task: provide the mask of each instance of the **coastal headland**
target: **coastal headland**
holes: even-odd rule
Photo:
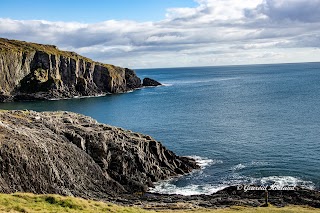
[[[151,79],[147,78],[142,81],[133,70],[103,63],[97,62],[73,52],[63,51],[54,46],[0,38],[0,102],[37,100],[60,99],[89,96],[99,96],[109,94],[128,92],[146,86],[156,86],[161,84]]]
[[[231,186],[211,195],[196,195],[192,196],[172,195],[149,193],[148,189],[156,182],[191,173],[201,168],[194,159],[177,155],[150,136],[101,123],[89,117],[71,112],[38,112],[26,110],[16,110],[10,111],[0,110],[0,192],[8,194],[18,192],[22,192],[38,194],[55,194],[99,200],[129,206],[137,206],[147,209],[165,209],[172,208],[178,204],[180,209],[205,208],[217,208],[235,206],[248,206],[255,207],[262,206],[265,202],[265,191],[259,190],[244,190],[236,186]],[[0,39],[0,102],[15,101],[58,99],[101,95],[126,92],[146,86],[158,86],[160,83],[148,78],[143,81],[130,69],[97,62],[72,52],[62,51],[51,45],[45,45],[5,39]],[[269,191],[268,202],[274,206],[303,205],[320,208],[320,195],[319,191],[296,187],[291,190],[275,190]]]
[[[154,182],[163,180],[181,175],[187,174],[200,168],[193,159],[176,155],[150,136],[99,123],[90,117],[70,112],[54,112],[16,111],[8,111],[2,110],[0,114],[0,136],[1,140],[0,161],[0,193],[26,192],[40,194],[58,194],[112,202],[123,205],[134,205],[149,209],[165,209],[178,203],[183,203],[184,208],[217,208],[235,206],[248,206],[257,207],[263,205],[265,201],[265,190],[245,190],[235,186],[231,186],[211,195],[195,195],[191,196],[156,194],[148,192],[149,187],[152,187]],[[296,187],[292,190],[275,190],[269,191],[269,203],[276,206],[297,205],[304,205],[320,208],[320,195],[318,191]]]

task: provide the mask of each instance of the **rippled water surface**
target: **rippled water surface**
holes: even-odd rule
[[[194,156],[204,166],[202,170],[187,176],[158,184],[154,191],[160,192],[185,194],[210,193],[229,185],[241,183],[269,184],[276,183],[282,185],[300,185],[319,188],[320,184],[320,82],[320,63],[306,63],[300,64],[263,65],[187,68],[137,70],[137,74],[142,78],[147,76],[156,79],[165,84],[165,86],[141,89],[131,93],[94,98],[53,101],[18,103],[0,103],[0,108],[9,109],[31,109],[39,111],[54,110],[65,110],[77,112],[91,116],[101,122],[129,129],[151,135],[179,155]]]

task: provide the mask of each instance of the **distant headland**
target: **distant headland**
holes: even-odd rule
[[[34,100],[39,100],[58,99],[88,96],[95,96],[116,93],[122,93],[146,86],[153,86],[160,85],[155,81],[145,80],[143,84],[141,80],[133,70],[103,63],[97,62],[73,52],[59,50],[55,45],[46,45],[15,40],[0,38],[0,102]]]

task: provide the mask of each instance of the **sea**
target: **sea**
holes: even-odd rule
[[[231,185],[246,184],[288,186],[300,186],[312,189],[320,189],[320,63],[300,63],[292,64],[225,66],[178,68],[152,69],[135,70],[140,78],[149,77],[160,81],[164,86],[144,88],[129,93],[87,98],[79,98],[67,100],[40,101],[13,103],[0,103],[0,109],[26,109],[40,111],[52,111],[60,110],[81,113],[92,117],[101,122],[150,135],[163,144],[178,155],[185,156],[190,156],[196,159],[202,168],[190,174],[157,183],[150,191],[162,193],[190,195],[197,194],[210,194]]]

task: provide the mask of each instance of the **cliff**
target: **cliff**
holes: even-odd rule
[[[149,136],[99,123],[92,118],[69,112],[46,112],[40,113],[32,111],[0,111],[0,193],[25,192],[52,194],[70,195],[87,198],[96,198],[101,199],[127,193],[144,192],[151,186],[153,182],[188,173],[199,167],[193,159],[178,156],[166,148],[159,142]]]
[[[51,45],[44,45],[0,38],[0,102],[9,101],[25,100],[63,98],[71,98],[75,96],[91,96],[110,93],[121,93],[141,87],[141,81],[132,70],[111,65],[97,62],[72,52],[62,51]]]

